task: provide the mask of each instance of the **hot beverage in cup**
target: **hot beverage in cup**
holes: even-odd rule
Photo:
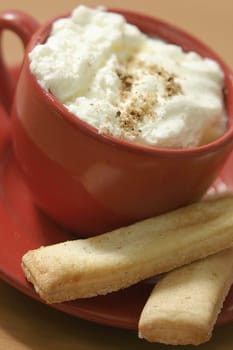
[[[37,205],[60,225],[83,235],[94,235],[168,211],[200,199],[219,173],[232,148],[233,140],[233,98],[232,73],[222,59],[204,44],[189,34],[163,21],[137,13],[120,10],[89,9],[80,5],[71,14],[54,19],[36,29],[37,23],[26,14],[11,12],[11,16],[0,15],[1,28],[14,30],[23,40],[26,46],[25,55],[13,100],[12,115],[12,136],[14,153]],[[2,64],[0,84],[9,87],[9,75],[6,67]],[[6,108],[10,109],[10,89],[5,88],[2,98]]]

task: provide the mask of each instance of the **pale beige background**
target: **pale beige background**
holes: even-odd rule
[[[81,2],[74,0],[0,0],[0,10],[10,9],[15,8],[25,10],[36,18],[41,24],[58,14],[68,12],[78,4],[83,3],[90,5],[97,5],[102,4],[111,7],[128,8],[143,12],[147,14],[156,16],[171,22],[187,30],[200,38],[221,54],[227,63],[233,67],[233,47],[232,43],[233,25],[233,0],[218,0],[214,1],[208,0],[130,0],[104,0],[100,1],[92,0],[88,0]],[[14,61],[17,56],[15,53],[15,43],[10,46],[10,52],[11,60]]]
[[[54,350],[114,350],[118,349],[127,350],[153,350],[169,350],[174,348],[156,344],[150,344],[137,339],[136,333],[130,331],[108,328],[65,315],[30,299],[2,282],[0,282],[0,350],[26,350],[30,349],[37,350],[45,349]],[[233,0],[146,0],[138,1],[122,0],[100,1],[89,0],[82,3],[93,5],[103,4],[112,7],[129,8],[162,18],[176,24],[194,34],[207,43],[222,56],[225,61],[233,68],[233,47],[232,43],[233,25]],[[79,3],[74,0],[0,0],[0,11],[8,9],[21,9],[36,17],[38,21],[42,23],[58,14],[68,12]],[[201,350],[233,350],[233,323],[216,329],[212,340],[208,343],[197,348]],[[4,50],[7,60],[10,64],[18,62],[22,55],[21,45],[12,35],[6,34],[4,38]],[[195,347],[176,347],[176,349],[198,349]]]

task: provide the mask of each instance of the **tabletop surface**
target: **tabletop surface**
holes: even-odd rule
[[[151,344],[137,338],[136,332],[112,328],[99,325],[69,316],[31,299],[0,280],[0,350],[6,349],[15,350],[26,350],[30,349],[37,350],[44,349],[55,350],[69,350],[73,349],[82,350],[102,350],[131,349],[138,350],[143,349],[168,350],[175,347],[156,344]],[[174,24],[188,31],[201,39],[222,56],[226,63],[233,68],[233,47],[232,43],[233,21],[233,0],[227,0],[216,1],[208,0],[123,0],[82,1],[88,5],[105,5],[110,7],[131,9],[161,18]],[[0,0],[0,11],[10,9],[19,9],[31,14],[41,23],[59,14],[67,13],[79,3],[73,0],[40,1],[20,0]],[[202,350],[233,350],[233,323],[215,329],[211,341],[198,347]],[[12,34],[6,33],[3,40],[3,46],[6,59],[9,64],[16,64],[22,57],[22,50],[21,45]],[[186,346],[186,349],[196,349],[196,347]],[[184,348],[178,346],[177,349]]]

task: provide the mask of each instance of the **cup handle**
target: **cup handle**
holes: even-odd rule
[[[14,32],[22,41],[25,48],[34,32],[38,29],[39,25],[35,19],[29,15],[25,13],[20,11],[13,10],[11,11],[6,11],[0,12],[0,102],[4,108],[9,115],[11,109],[15,83],[9,68],[5,63],[3,58],[1,38],[4,30],[9,30]]]

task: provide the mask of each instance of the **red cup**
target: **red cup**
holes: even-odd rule
[[[110,136],[100,135],[96,129],[74,116],[50,93],[43,90],[30,70],[28,54],[34,46],[45,41],[49,34],[53,20],[42,26],[31,36],[35,23],[31,18],[24,14],[12,15],[10,20],[4,19],[4,13],[0,17],[0,28],[13,30],[22,38],[22,25],[18,18],[31,28],[26,37],[27,46],[14,98],[12,113],[12,138],[16,157],[37,204],[41,208],[58,223],[82,235],[91,236],[155,215],[174,209],[200,199],[206,191],[221,169],[233,146],[233,76],[227,65],[210,48],[189,34],[171,25],[157,19],[128,11],[116,10],[116,12],[123,14],[129,22],[135,24],[148,35],[157,36],[167,41],[181,46],[187,51],[191,50],[217,61],[223,69],[225,76],[225,101],[228,118],[228,128],[224,135],[210,144],[191,149],[162,149],[140,146]],[[9,73],[3,65],[0,72],[1,85],[8,86]],[[10,91],[1,92],[6,107],[9,108],[9,99]]]

